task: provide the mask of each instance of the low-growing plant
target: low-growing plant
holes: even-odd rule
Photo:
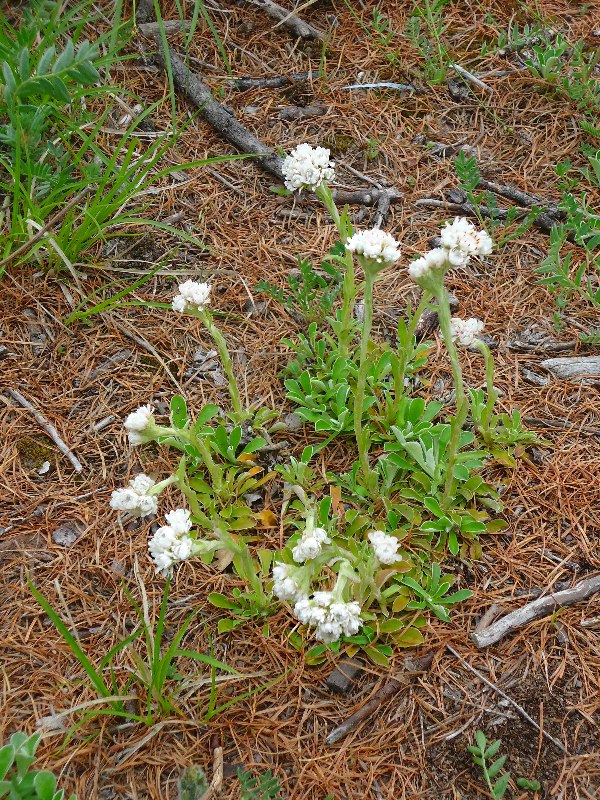
[[[103,701],[104,708],[96,702],[85,703],[59,715],[66,716],[74,712],[82,712],[82,716],[71,732],[95,717],[106,715],[120,717],[153,726],[158,719],[174,715],[183,716],[184,712],[179,705],[180,699],[202,686],[212,686],[208,709],[215,707],[216,679],[185,676],[179,672],[176,666],[179,659],[188,659],[237,676],[237,671],[209,655],[186,649],[182,642],[197,614],[197,610],[192,611],[178,630],[167,639],[165,632],[170,583],[167,579],[156,621],[152,621],[144,586],[140,580],[141,605],[124,586],[124,590],[138,619],[138,625],[133,633],[122,639],[101,658],[95,662],[85,653],[76,634],[71,632],[49,601],[29,582],[30,590],[83,669],[91,686]],[[117,659],[122,653],[134,666],[126,668],[126,680],[117,679]],[[135,702],[138,706],[137,712],[130,711],[127,702]],[[144,643],[144,651],[135,644],[138,640]]]
[[[548,255],[536,270],[542,284],[554,295],[559,313],[566,308],[573,296],[579,296],[596,308],[600,308],[600,215],[590,205],[588,199],[589,190],[596,191],[600,186],[600,151],[598,145],[600,130],[582,120],[581,127],[592,139],[593,145],[585,144],[582,149],[587,161],[587,166],[574,170],[569,160],[556,166],[556,173],[560,177],[563,191],[560,207],[564,216],[564,222],[554,225],[550,233],[550,243]],[[567,239],[580,248],[579,253],[574,247],[563,255]],[[590,342],[598,341],[599,331],[581,339]],[[585,188],[576,192],[582,182]]]
[[[521,212],[514,206],[510,207],[505,216],[501,218],[494,193],[490,191],[476,191],[482,177],[475,156],[467,156],[462,149],[453,161],[460,188],[466,195],[468,201],[482,226],[494,237],[496,244],[499,248],[523,235],[533,224],[541,210],[534,207],[529,210],[512,230],[508,230],[520,217]]]
[[[316,271],[314,265],[307,259],[298,256],[298,270],[288,273],[287,279],[288,287],[287,291],[264,280],[258,282],[255,290],[265,294],[278,302],[289,311],[299,316],[303,320],[308,323],[321,321],[326,315],[330,313],[341,289],[342,277],[340,271],[331,262],[326,259],[321,262],[320,271]],[[331,248],[330,255],[340,255],[343,251],[343,246],[339,243]]]
[[[250,771],[238,769],[237,776],[240,783],[240,800],[281,800],[281,793],[282,789],[281,785],[276,777],[272,775],[271,771],[267,770],[258,777],[252,774]]]
[[[302,649],[306,633],[321,642],[305,654],[310,664],[324,660],[329,653],[362,651],[377,664],[386,665],[394,648],[422,644],[422,630],[433,617],[448,623],[450,608],[470,597],[470,589],[453,588],[455,577],[441,566],[447,558],[477,559],[481,554],[480,535],[502,530],[505,521],[493,518],[501,509],[498,493],[482,476],[488,459],[514,465],[514,449],[532,443],[536,436],[522,429],[519,414],[497,415],[493,357],[481,338],[482,322],[452,318],[445,277],[449,270],[492,252],[491,236],[458,217],[441,230],[441,245],[412,263],[408,271],[422,297],[399,322],[395,343],[373,342],[374,285],[400,256],[398,242],[379,229],[354,232],[346,210],[338,211],[327,183],[334,173],[327,150],[302,145],[283,162],[287,190],[314,190],[334,221],[341,243],[327,258],[342,277],[341,303],[323,319],[311,322],[295,344],[285,384],[298,416],[328,438],[267,472],[261,462],[269,438],[285,428],[273,412],[244,404],[225,341],[210,311],[210,285],[191,281],[181,284],[172,304],[173,310],[199,319],[215,343],[227,376],[232,412],[207,404],[194,417],[182,396],[173,397],[168,424],[159,424],[150,405],[141,407],[124,421],[132,445],[153,442],[176,449],[181,455],[177,471],[159,483],[141,474],[127,488],[114,490],[111,506],[140,517],[157,511],[159,494],[168,486],[178,487],[190,508],[171,511],[148,545],[159,573],[169,576],[176,564],[195,556],[222,569],[230,564],[245,586],[234,588],[231,594],[212,593],[208,600],[230,614],[218,623],[222,634],[253,618],[261,622],[266,636],[275,598],[290,605],[301,628],[290,635],[290,644]],[[416,342],[416,325],[425,309],[435,308],[452,373],[455,393],[453,407],[422,397],[429,344]],[[353,437],[358,457],[348,472],[340,475],[311,467],[312,457],[336,436]],[[261,548],[255,530],[277,524],[263,492],[276,478],[284,481],[280,529],[293,531],[280,551]],[[486,391],[465,386],[458,346],[479,350],[485,363]],[[356,318],[355,303],[361,292],[364,298],[362,320]]]
[[[449,0],[424,0],[414,5],[405,30],[405,35],[411,43],[418,51],[423,61],[423,70],[427,81],[435,84],[445,82],[450,62],[450,57],[446,46],[442,40],[446,29],[445,14],[444,10]]]
[[[0,797],[9,800],[64,800],[65,796],[64,789],[58,789],[55,775],[47,770],[37,770],[32,768],[36,760],[35,754],[41,740],[41,734],[34,734],[30,736],[22,732],[17,732],[12,735],[9,742],[0,749]],[[68,800],[76,800],[76,795],[71,795]]]
[[[502,800],[507,792],[511,774],[503,769],[507,759],[507,755],[497,756],[502,744],[500,739],[490,742],[482,730],[477,730],[475,737],[475,745],[469,745],[468,749],[472,756],[473,763],[480,767],[490,796],[490,800]],[[536,792],[542,788],[538,780],[523,778],[518,778],[516,782],[518,786],[532,792]]]

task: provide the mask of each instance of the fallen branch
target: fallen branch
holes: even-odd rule
[[[75,455],[62,439],[55,428],[21,393],[14,389],[8,388],[7,392],[20,406],[32,412],[35,418],[40,425],[47,433],[56,445],[60,452],[68,458],[76,472],[81,473],[83,469],[82,465]]]
[[[183,61],[169,49],[166,55],[163,49],[162,42],[158,42],[158,50],[156,58],[165,71],[168,57],[172,71],[174,85],[195,105],[200,109],[201,115],[219,134],[243,153],[259,156],[256,160],[267,172],[281,180],[283,176],[281,168],[283,162],[281,158],[252,134],[220,103],[214,99],[208,87],[195,73],[191,72]]]
[[[357,729],[360,724],[367,719],[384,703],[400,691],[407,683],[406,677],[402,676],[398,679],[390,679],[377,691],[369,701],[327,736],[326,741],[328,745],[335,744],[350,733]],[[430,650],[422,656],[411,661],[409,672],[424,672],[429,668],[433,660],[434,653]]]
[[[594,594],[600,592],[600,574],[579,582],[571,588],[544,596],[510,613],[485,629],[472,633],[471,637],[478,648],[485,648],[495,643],[510,633],[534,620],[551,615],[558,608],[568,606],[587,599]]]
[[[277,20],[280,25],[286,28],[297,37],[304,39],[312,39],[321,40],[324,38],[324,34],[303,20],[296,14],[287,10],[271,0],[245,0],[250,4],[262,9],[269,16],[273,19]]]
[[[282,182],[284,180],[282,171],[283,159],[256,137],[235,118],[222,104],[215,100],[209,89],[199,76],[189,70],[185,63],[169,49],[165,55],[162,42],[158,41],[157,62],[166,70],[167,57],[170,62],[175,87],[179,90],[195,105],[200,109],[201,116],[227,141],[243,153],[257,156],[256,161],[264,170]],[[388,187],[352,190],[333,190],[332,194],[335,200],[342,204],[359,204],[369,206],[380,206],[380,211],[385,204],[382,197],[388,205],[401,199],[402,195],[398,190]]]
[[[281,76],[266,77],[258,78],[244,77],[228,81],[228,85],[240,91],[245,91],[254,89],[275,88],[273,89],[284,88],[295,85],[296,83],[311,80],[313,72],[305,72]]]
[[[596,429],[588,427],[582,427],[573,423],[563,420],[555,420],[526,416],[522,419],[527,425],[534,426],[540,426],[546,428],[555,428],[565,430],[573,430],[580,434],[583,433],[595,436],[600,436],[600,429]]]
[[[447,199],[442,201],[432,198],[424,198],[415,201],[415,207],[438,208],[465,216],[491,218],[502,220],[506,220],[510,210],[506,208],[497,208],[491,209],[483,205],[478,205],[477,209],[467,200],[463,192],[459,190],[451,190],[447,192]],[[540,213],[533,221],[533,225],[548,234],[552,228],[559,220],[558,215],[553,213],[552,208]],[[515,220],[526,218],[528,212],[520,208],[515,214]]]

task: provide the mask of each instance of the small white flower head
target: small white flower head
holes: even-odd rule
[[[319,640],[325,643],[331,643],[338,640],[342,635],[349,636],[355,635],[359,630],[362,623],[360,616],[361,610],[360,606],[356,601],[350,602],[333,602],[329,607],[324,621],[317,626],[315,633],[315,637]]]
[[[346,248],[351,252],[374,264],[378,265],[380,269],[393,263],[400,258],[400,253],[399,244],[392,235],[377,228],[373,228],[365,231],[360,231],[352,235],[346,243]]]
[[[300,541],[292,550],[292,557],[298,564],[314,558],[321,553],[323,544],[327,544],[331,541],[325,529],[321,528],[309,528],[304,532]]]
[[[398,559],[397,553],[400,543],[394,536],[391,536],[380,530],[369,533],[368,538],[372,545],[377,558],[382,564],[389,565],[394,564]]]
[[[168,525],[158,529],[152,538],[149,543],[149,550],[156,567],[157,572],[166,577],[171,574],[174,565],[189,558],[192,554],[194,541],[188,536],[178,536]]]
[[[459,262],[460,256],[468,261],[469,255],[486,255],[492,252],[492,240],[485,231],[477,231],[474,225],[465,218],[456,217],[452,223],[447,222],[441,231],[441,237],[442,247],[453,253],[453,257]]]
[[[417,282],[421,279],[429,275],[432,271],[442,270],[446,271],[449,265],[448,252],[442,247],[432,249],[423,256],[415,260],[410,264],[408,269],[410,277]]]
[[[144,405],[128,415],[124,422],[124,426],[128,433],[129,441],[131,445],[139,445],[152,440],[152,436],[147,434],[149,429],[155,425],[153,413],[153,407],[150,405]]]
[[[456,341],[463,346],[468,347],[472,345],[479,337],[484,328],[484,322],[475,318],[464,320],[455,317],[451,319],[451,333],[453,341]]]
[[[148,493],[155,484],[154,480],[144,474],[140,474],[130,481],[129,487],[114,490],[111,496],[110,505],[113,509],[118,510],[126,511],[135,517],[142,517],[157,513],[158,501],[156,496],[150,496]]]
[[[206,306],[210,305],[210,292],[211,288],[210,284],[189,280],[179,285],[179,293],[173,298],[172,305],[173,310],[182,313],[189,310],[195,310],[202,311]]]
[[[332,180],[334,176],[333,164],[330,160],[330,150],[319,146],[313,147],[307,143],[302,143],[295,148],[290,155],[283,160],[282,171],[286,188],[292,191],[306,188],[314,192],[322,184]]]
[[[296,603],[307,596],[291,574],[294,568],[287,564],[280,562],[276,562],[272,570],[274,582],[273,587],[273,592],[279,600]]]
[[[150,477],[141,472],[130,481],[131,488],[140,495],[146,495],[152,488],[155,484],[155,481]]]
[[[317,591],[312,598],[304,596],[295,604],[294,613],[301,623],[315,627],[315,638],[325,643],[331,643],[338,640],[342,635],[349,636],[355,635],[359,631],[362,621],[360,617],[361,609],[357,602],[344,602],[336,599],[335,592]]]
[[[188,533],[192,526],[192,523],[190,519],[190,512],[186,509],[177,509],[170,512],[166,515],[166,519],[169,526],[174,530],[177,535],[185,534]]]

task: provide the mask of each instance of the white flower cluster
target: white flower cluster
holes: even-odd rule
[[[210,304],[210,292],[211,288],[210,284],[189,280],[178,286],[179,292],[174,298],[172,302],[172,310],[182,313],[190,309],[195,309],[202,311],[206,306]]]
[[[400,253],[399,244],[392,235],[377,228],[373,228],[365,231],[360,231],[352,235],[346,243],[347,249],[357,255],[382,265],[388,265],[393,263],[400,258]]]
[[[422,277],[431,271],[447,266],[449,260],[448,253],[445,249],[440,247],[431,250],[411,263],[408,268],[409,274],[415,281]]]
[[[117,489],[112,492],[110,503],[111,507],[116,510],[126,511],[135,517],[143,517],[156,513],[158,506],[158,500],[156,496],[151,496],[148,493],[155,484],[154,480],[144,474],[139,474],[129,482],[129,487]]]
[[[486,231],[479,231],[465,218],[456,217],[452,223],[447,222],[441,232],[441,246],[433,249],[410,264],[408,270],[412,279],[418,282],[424,278],[430,273],[438,270],[445,272],[452,267],[461,266],[466,266],[473,255],[489,255],[492,251],[493,243]]]
[[[326,592],[320,591],[314,593],[313,598],[303,597],[295,604],[294,613],[301,623],[316,627],[315,636],[318,640],[328,644],[338,640],[342,635],[351,636],[358,632],[362,623],[360,615],[361,611],[360,605],[356,602],[343,602],[336,599],[334,592]]]
[[[472,345],[484,328],[484,324],[480,319],[472,318],[465,320],[456,317],[451,319],[451,333],[453,341],[457,341],[463,346],[468,347]]]
[[[165,516],[168,524],[158,529],[149,542],[149,551],[155,563],[157,572],[166,577],[171,574],[173,565],[190,557],[193,553],[194,540],[188,534],[192,526],[189,510],[183,509],[176,509]]]
[[[397,553],[400,543],[398,539],[379,530],[369,533],[368,537],[377,558],[382,564],[389,565],[394,564],[398,559]]]
[[[294,568],[287,564],[280,562],[275,562],[272,572],[274,581],[273,590],[274,594],[282,601],[291,601],[296,602],[306,596],[297,582],[290,574]]]
[[[484,231],[479,231],[465,218],[456,217],[452,223],[446,222],[440,234],[442,247],[452,253],[456,259],[459,252],[468,262],[468,257],[472,255],[489,255],[492,251],[493,243],[491,237]]]
[[[145,405],[140,407],[135,411],[129,414],[124,423],[124,426],[128,433],[129,441],[131,445],[139,445],[151,440],[144,436],[143,434],[150,424],[154,424],[153,409],[152,405]]]
[[[313,528],[310,525],[304,532],[300,541],[292,550],[292,558],[298,563],[302,563],[319,555],[321,552],[323,544],[327,544],[331,541],[325,529],[321,528]]]
[[[333,164],[330,160],[330,150],[319,146],[313,147],[306,142],[297,146],[283,161],[282,171],[286,188],[290,190],[301,190],[306,188],[314,192],[324,182],[331,181],[334,177]]]

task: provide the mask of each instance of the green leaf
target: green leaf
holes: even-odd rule
[[[212,593],[208,595],[208,599],[211,604],[218,608],[225,609],[240,611],[240,606],[224,595],[219,593]]]
[[[196,418],[195,426],[196,430],[203,426],[210,420],[216,416],[219,412],[219,407],[214,404],[205,404],[198,414]]]
[[[40,771],[35,775],[34,782],[34,787],[37,793],[39,800],[53,800],[56,787],[56,779],[52,772],[46,771]]]
[[[374,663],[380,666],[385,667],[389,666],[389,658],[384,654],[377,648],[370,645],[363,648],[364,652],[368,657]]]
[[[238,620],[224,619],[218,620],[217,629],[219,634],[225,633],[233,631],[242,622]]]
[[[506,761],[507,757],[506,755],[502,755],[488,767],[488,774],[491,779],[495,778],[503,767]]]
[[[414,627],[409,627],[394,637],[395,643],[400,647],[416,647],[420,645],[424,642],[424,637],[418,629]]]
[[[65,47],[62,53],[59,55],[52,68],[52,73],[56,74],[66,69],[73,63],[74,53],[74,48],[72,40],[68,39]]]
[[[494,785],[493,790],[494,800],[501,800],[506,792],[510,778],[510,773],[504,773]]]
[[[188,418],[187,405],[185,399],[180,395],[174,395],[170,402],[171,420],[172,426],[178,429],[182,429],[185,428],[188,422]]]
[[[475,737],[477,745],[480,749],[480,751],[484,752],[487,744],[487,740],[485,735],[482,730],[477,730]]]
[[[387,619],[379,626],[382,633],[395,633],[401,630],[406,627],[405,622],[399,619]]]
[[[8,744],[0,749],[0,779],[3,779],[6,775],[13,762],[14,758],[14,751],[12,745]]]
[[[500,739],[495,741],[486,749],[485,754],[486,759],[492,759],[498,752],[501,746],[502,742]]]

